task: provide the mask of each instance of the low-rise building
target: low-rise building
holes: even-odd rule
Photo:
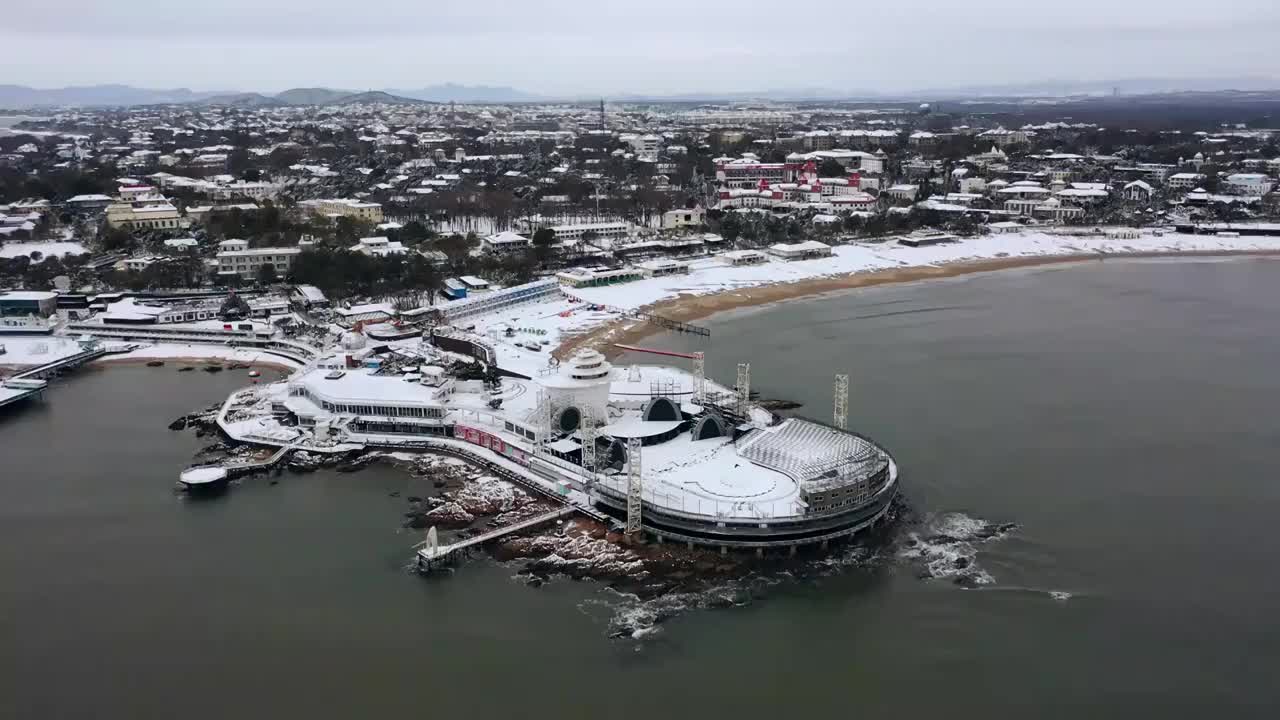
[[[1127,201],[1144,203],[1150,201],[1154,190],[1151,185],[1146,182],[1141,180],[1129,182],[1124,188],[1124,196]]]
[[[52,292],[36,291],[0,291],[0,316],[7,317],[17,317],[34,316],[47,318],[55,314],[57,310],[57,294]]]
[[[290,268],[294,259],[302,250],[297,247],[266,247],[266,248],[231,250],[217,253],[218,273],[223,274],[234,273],[249,279],[255,278],[263,265],[271,265],[278,275],[284,275]]]
[[[661,224],[661,229],[684,229],[700,227],[704,223],[706,211],[699,207],[690,209],[675,209],[665,212],[662,217]]]
[[[625,222],[594,222],[590,223],[570,224],[549,226],[554,231],[557,243],[575,244],[587,238],[610,240],[628,237],[630,233],[630,225]],[[521,221],[526,232],[531,236],[539,229],[547,226],[534,219],[526,219]]]
[[[358,243],[349,249],[353,252],[357,252],[365,255],[382,257],[403,254],[408,251],[403,244],[397,241],[390,241],[387,237],[379,236],[377,237],[368,237],[359,239]]]
[[[833,252],[831,246],[816,240],[812,240],[793,244],[781,243],[773,245],[768,248],[769,253],[784,260],[796,260],[818,258],[831,256]]]
[[[1270,192],[1275,185],[1274,181],[1267,175],[1259,173],[1237,173],[1225,177],[1225,187],[1229,192],[1240,195],[1255,196],[1262,196]]]
[[[318,215],[333,217],[350,217],[360,220],[377,223],[384,222],[383,209],[379,203],[362,201],[353,199],[318,199],[302,201],[299,205]]]
[[[510,231],[505,231],[487,236],[482,239],[482,245],[485,250],[497,254],[502,254],[521,251],[530,247],[531,243],[529,237]]]
[[[755,250],[732,250],[723,253],[719,256],[731,265],[736,266],[762,264],[768,262],[768,257],[762,252]]]
[[[1172,190],[1186,192],[1194,189],[1203,183],[1205,176],[1199,173],[1176,173],[1169,176],[1166,181],[1167,186]]]
[[[126,230],[173,230],[185,227],[189,224],[177,208],[162,198],[158,200],[123,202],[113,203],[107,207],[106,218],[109,226],[122,228]]]

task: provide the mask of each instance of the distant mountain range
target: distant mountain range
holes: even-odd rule
[[[363,92],[319,87],[290,89],[276,94],[231,91],[203,92],[186,89],[146,89],[123,85],[101,85],[43,89],[14,85],[0,85],[0,108],[29,108],[63,106],[120,106],[193,103],[257,107],[367,103],[413,103],[417,102],[500,103],[537,102],[556,100],[591,100],[598,96],[586,94],[575,97],[540,95],[505,86],[471,86],[448,83],[413,89],[372,90]],[[740,91],[693,92],[669,94],[626,94],[610,96],[612,101],[693,102],[856,100],[877,101],[982,98],[1003,98],[1095,96],[1113,94],[1130,95],[1182,92],[1210,92],[1226,90],[1256,91],[1280,89],[1280,82],[1273,78],[1272,77],[1156,78],[1088,82],[1055,80],[1033,83],[970,86],[916,90],[892,93],[864,90],[811,87]]]
[[[381,91],[361,92],[323,88],[295,88],[273,95],[249,92],[197,92],[184,88],[164,90],[147,89],[120,85],[110,85],[41,89],[12,85],[0,85],[0,108],[29,108],[67,106],[89,107],[182,104],[225,105],[244,107],[272,107],[292,105],[340,105],[362,103],[408,104],[423,102],[424,99]]]

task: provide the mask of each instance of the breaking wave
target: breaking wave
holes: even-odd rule
[[[579,605],[579,610],[605,624],[608,637],[642,642],[658,634],[665,622],[686,612],[744,606],[765,596],[770,588],[785,583],[816,581],[858,569],[867,570],[905,566],[918,568],[920,577],[926,579],[948,579],[964,589],[992,586],[996,579],[978,564],[981,546],[1006,537],[1018,527],[1013,523],[994,523],[956,512],[940,513],[917,518],[907,506],[894,508],[899,523],[887,532],[833,548],[832,552],[787,566],[752,574],[739,580],[717,584],[702,590],[673,592],[648,598],[607,588]],[[1056,601],[1065,602],[1073,596],[1069,592],[1039,590]]]
[[[927,517],[918,528],[908,531],[896,556],[920,567],[920,577],[930,579],[950,579],[962,587],[976,587],[993,584],[996,579],[977,563],[980,545],[1005,537],[1017,527],[1014,523],[993,523],[958,513],[943,513]]]

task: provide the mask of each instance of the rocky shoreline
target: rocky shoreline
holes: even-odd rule
[[[765,587],[843,572],[849,567],[886,562],[909,565],[922,580],[948,580],[960,588],[975,588],[995,581],[977,563],[978,546],[1013,533],[1014,523],[990,523],[955,514],[918,518],[903,500],[892,506],[888,521],[872,533],[832,545],[830,549],[803,548],[794,559],[780,553],[760,559],[748,553],[720,554],[717,550],[656,543],[625,544],[623,536],[595,520],[579,517],[504,538],[481,550],[495,560],[516,567],[515,577],[535,588],[559,578],[595,582],[619,599],[608,634],[619,637],[640,637],[655,630],[655,625],[685,610],[745,605]],[[434,526],[445,534],[441,542],[472,536],[546,512],[554,505],[459,459],[439,455],[373,451],[326,454],[294,452],[286,469],[303,474],[323,468],[355,473],[375,463],[391,463],[414,476],[430,480],[434,493],[407,497],[401,525],[414,533]],[[173,420],[169,428],[217,438],[198,452],[194,461],[205,464],[260,454],[263,449],[236,442],[221,432],[216,423],[219,403]]]

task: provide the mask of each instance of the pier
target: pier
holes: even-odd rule
[[[75,369],[108,353],[100,347],[85,350],[70,356],[64,357],[36,367],[30,368],[5,379],[0,385],[0,408],[32,398],[39,398],[48,386],[48,379],[70,370]]]
[[[576,302],[601,307],[608,311],[617,313],[626,317],[640,320],[663,328],[667,330],[703,336],[710,336],[712,332],[708,328],[654,314],[641,309],[627,309],[614,307],[590,301],[567,291],[561,290],[565,296]]]
[[[428,538],[417,554],[417,567],[423,571],[429,571],[442,566],[469,549],[478,547],[502,537],[570,517],[579,510],[570,504],[536,516],[446,545],[439,545],[436,541],[435,528],[428,532]]]
[[[701,336],[710,336],[711,332],[708,328],[654,314],[641,310],[636,310],[627,314],[634,317],[667,330],[684,333],[688,333]]]

